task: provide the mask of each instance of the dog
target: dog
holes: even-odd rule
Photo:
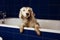
[[[40,30],[40,25],[39,24],[35,18],[35,15],[31,7],[22,7],[19,12],[19,17],[22,21],[22,23],[20,29],[21,34],[22,33],[24,29],[24,27],[30,27],[34,28],[36,33],[38,34],[36,35],[40,35],[40,31],[39,28]]]

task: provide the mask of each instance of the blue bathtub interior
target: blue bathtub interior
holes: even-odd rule
[[[18,31],[20,30],[16,28],[12,28],[4,27],[0,26],[0,35],[3,39],[4,40],[60,40],[60,34],[56,33],[43,32],[41,30],[41,35],[39,36],[34,32],[36,31],[30,30],[26,30],[25,28],[23,33],[21,33]]]

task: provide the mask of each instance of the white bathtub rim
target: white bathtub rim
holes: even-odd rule
[[[40,31],[45,32],[57,33],[60,34],[60,30],[56,30],[50,29],[44,29],[43,28],[39,29]],[[15,26],[3,24],[0,24],[0,26],[4,27],[15,28],[19,29],[19,26]],[[29,30],[34,30],[34,28],[29,28],[25,27],[24,29]]]

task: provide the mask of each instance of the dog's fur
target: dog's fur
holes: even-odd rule
[[[28,7],[22,7],[19,12],[19,18],[22,19],[22,23],[20,29],[21,34],[22,33],[24,29],[24,27],[33,27],[38,35],[40,35],[40,31],[39,30],[40,26],[38,22],[36,20],[34,16],[36,15],[34,14],[32,8]]]

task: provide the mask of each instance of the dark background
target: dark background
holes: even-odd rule
[[[38,19],[49,19],[56,20],[60,20],[60,0],[0,0],[0,11],[6,12],[6,16],[7,15],[6,17],[16,17],[18,18],[19,10],[21,7],[26,6],[32,7],[34,12],[35,12],[36,16],[34,16]]]

